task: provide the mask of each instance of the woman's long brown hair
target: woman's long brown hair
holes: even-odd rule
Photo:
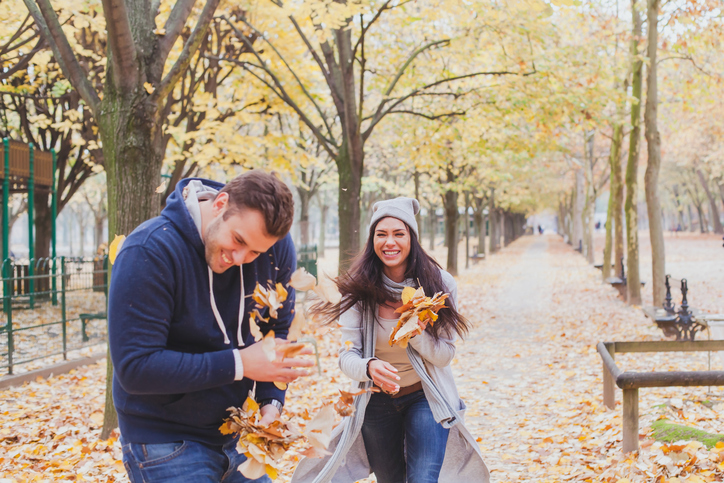
[[[374,310],[375,306],[397,299],[386,287],[383,281],[383,264],[375,252],[373,237],[378,221],[370,229],[370,233],[364,249],[353,261],[350,269],[334,280],[342,296],[341,302],[334,304],[319,304],[311,308],[312,315],[318,320],[328,323],[335,321],[340,315],[359,303],[363,313]],[[412,279],[424,289],[426,296],[431,296],[439,292],[447,292],[447,288],[443,283],[440,265],[424,251],[413,231],[406,225],[410,238],[410,250],[405,275],[405,279]],[[447,299],[446,306],[438,312],[439,319],[432,325],[428,325],[428,330],[436,341],[442,336],[450,336],[454,332],[463,337],[469,331],[469,321],[458,312],[451,299]]]

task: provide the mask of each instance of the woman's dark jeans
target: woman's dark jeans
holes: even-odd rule
[[[422,390],[394,399],[383,393],[373,394],[366,408],[362,434],[370,465],[377,478],[378,483],[436,483],[443,463],[449,430],[436,422],[424,393]]]

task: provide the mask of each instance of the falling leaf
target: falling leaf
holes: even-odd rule
[[[341,295],[337,288],[336,284],[333,281],[326,277],[322,277],[318,282],[318,285],[314,288],[314,292],[321,297],[322,300],[328,303],[333,304],[338,304],[341,300]]]
[[[290,326],[288,334],[287,339],[291,341],[296,341],[302,336],[302,332],[307,326],[306,318],[304,316],[301,310],[296,310],[294,318]]]
[[[306,291],[313,290],[316,285],[316,279],[314,276],[307,272],[305,268],[300,267],[293,273],[291,277],[288,285],[295,289],[301,291]]]
[[[276,382],[276,380],[273,384],[279,389],[282,390],[286,390],[288,386],[286,383],[280,382]]]
[[[156,90],[155,89],[151,83],[145,82],[144,84],[144,88],[148,94],[154,94],[152,93]]]
[[[303,433],[313,447],[320,449],[326,449],[331,441],[331,434],[335,420],[335,411],[332,404],[325,404],[316,415],[307,425]]]
[[[276,350],[278,356],[281,356],[281,360],[284,360],[286,358],[295,356],[305,349],[305,344],[301,343],[289,343],[287,344],[281,344],[277,345]]]
[[[278,316],[278,309],[282,307],[282,303],[286,300],[288,294],[281,283],[277,283],[274,289],[262,287],[257,281],[257,284],[252,295],[253,300],[257,303],[257,307],[260,308],[268,307],[270,316],[276,319]]]
[[[122,248],[123,245],[126,238],[125,235],[116,235],[114,239],[111,243],[109,247],[109,260],[112,266],[113,265],[118,254]]]
[[[262,344],[262,348],[270,363],[276,359],[276,352],[275,348],[276,344],[274,331],[270,330],[263,338],[263,339],[260,343]]]
[[[165,192],[167,185],[167,181],[164,180],[155,190],[156,193],[160,194]]]
[[[264,337],[256,322],[256,317],[259,316],[259,312],[257,310],[253,310],[249,317],[250,332],[256,342],[260,341]]]

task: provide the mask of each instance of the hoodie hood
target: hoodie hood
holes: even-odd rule
[[[189,209],[187,205],[187,199],[191,190],[196,194],[196,210],[198,210],[198,201],[200,197],[217,192],[226,186],[222,183],[200,178],[187,178],[178,182],[173,193],[167,198],[166,207],[162,210],[161,215],[172,223],[177,227],[184,237],[190,241],[192,245],[200,254],[204,255],[205,251],[200,229],[200,210],[192,215],[193,208]],[[199,226],[193,216],[198,216]]]
[[[194,245],[198,249],[197,243],[200,243],[201,252],[205,258],[205,249],[203,240],[200,201],[211,201],[224,185],[213,181],[199,178],[182,179],[167,200],[166,208],[162,211],[162,215],[170,219]],[[231,344],[226,328],[217,306],[213,288],[214,274],[211,268],[207,266],[209,282],[209,295],[211,307],[218,326],[224,337],[224,344]],[[244,346],[242,334],[242,324],[244,316],[244,287],[243,266],[240,266],[241,294],[237,328],[237,340],[240,347]],[[191,229],[189,224],[195,229],[195,233],[190,233]]]

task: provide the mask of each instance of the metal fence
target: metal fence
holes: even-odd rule
[[[57,257],[32,260],[5,259],[2,265],[2,292],[4,325],[0,325],[0,370],[12,375],[16,366],[54,357],[68,358],[68,352],[104,343],[106,339],[107,278],[108,268],[107,257],[89,259],[83,258]]]

